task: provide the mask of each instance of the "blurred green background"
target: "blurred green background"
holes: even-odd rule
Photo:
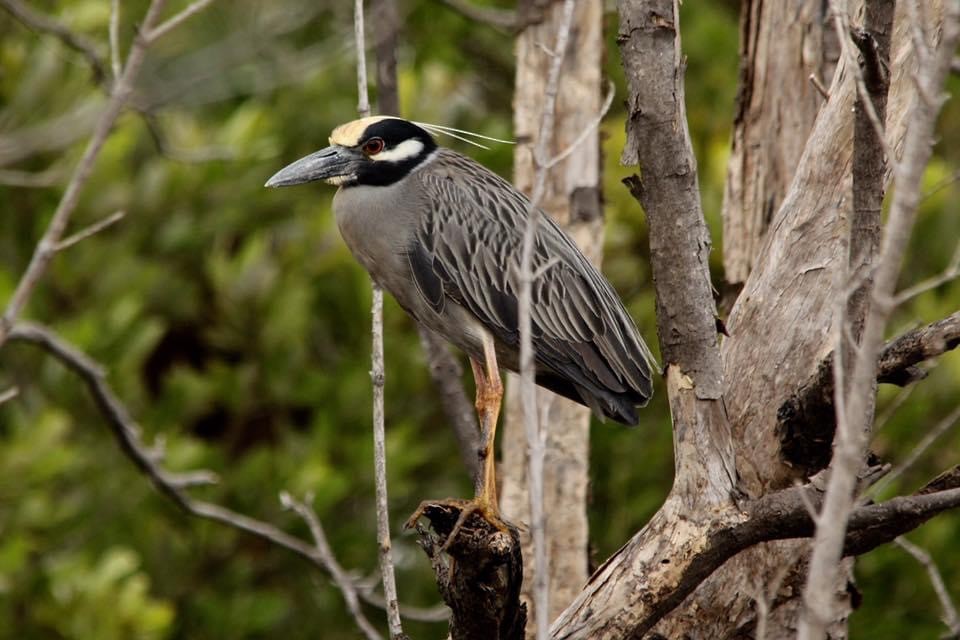
[[[341,563],[359,575],[376,575],[369,378],[369,284],[339,239],[330,212],[330,187],[266,191],[261,185],[278,167],[326,144],[329,130],[356,115],[350,2],[234,0],[217,3],[150,50],[134,102],[149,117],[126,113],[103,151],[71,225],[74,230],[123,208],[125,220],[57,256],[23,316],[48,323],[107,367],[111,383],[151,439],[162,437],[171,469],[210,468],[222,476],[221,484],[194,492],[307,537],[303,523],[280,506],[278,492],[315,493],[315,505]],[[15,343],[0,350],[0,390],[18,385],[19,397],[0,406],[0,638],[357,638],[359,634],[329,580],[292,554],[213,523],[187,518],[156,492],[120,452],[76,377],[35,349]],[[76,162],[104,99],[83,59],[54,38],[30,31],[0,11],[0,302],[8,300]],[[440,602],[427,561],[400,525],[422,498],[470,494],[468,482],[427,373],[413,324],[388,297],[386,312],[387,411],[390,501],[401,601],[426,606]],[[401,1],[400,85],[404,115],[504,137],[511,132],[512,38],[468,21],[436,1]],[[720,209],[737,80],[737,2],[686,1],[682,10],[689,118],[699,163],[704,205],[715,238],[714,279],[722,281]],[[670,487],[672,470],[669,417],[661,390],[636,431],[601,423],[593,428],[591,522],[595,560],[603,560],[652,514]],[[650,343],[656,345],[645,221],[620,180],[630,172],[615,164],[623,141],[623,83],[615,44],[616,16],[609,13],[607,67],[619,96],[604,126],[607,231],[605,269]],[[939,606],[923,569],[901,550],[888,546],[858,561],[857,578],[865,600],[851,622],[853,638],[935,638],[942,630]],[[960,156],[960,108],[949,103],[903,283],[938,273],[949,261],[960,233],[955,174]],[[946,356],[879,430],[873,447],[894,462],[957,404],[960,357]],[[938,557],[948,588],[960,597],[960,516],[949,513],[909,536]],[[34,1],[30,3],[105,47],[110,4],[106,0]],[[960,285],[954,282],[920,297],[898,313],[891,332],[945,316],[960,307]],[[956,461],[960,436],[954,429],[888,492],[911,490]],[[511,175],[511,147],[465,151],[504,175]],[[123,1],[122,40],[124,51],[147,2]],[[442,637],[445,625],[407,622],[413,638]],[[900,392],[886,387],[881,394],[881,414]],[[369,607],[367,613],[380,625],[382,613]]]

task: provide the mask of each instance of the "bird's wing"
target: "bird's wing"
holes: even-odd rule
[[[466,157],[444,150],[442,154],[418,173],[424,187],[425,209],[415,244],[409,252],[410,262],[420,294],[439,312],[447,297],[468,309],[498,340],[515,347],[519,344],[518,326],[519,266],[530,204],[527,198],[500,177]],[[638,405],[651,395],[651,366],[654,360],[611,285],[583,255],[574,243],[545,213],[538,224],[532,270],[538,275],[532,286],[531,324],[537,362],[583,386],[639,396]]]

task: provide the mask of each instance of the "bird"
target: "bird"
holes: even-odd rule
[[[519,371],[519,272],[523,237],[532,208],[529,199],[506,180],[469,157],[438,144],[433,134],[469,132],[387,116],[370,116],[345,123],[332,130],[327,147],[283,167],[265,183],[267,187],[283,187],[321,181],[337,186],[332,207],[338,228],[349,250],[377,284],[390,293],[409,315],[468,355],[476,383],[476,403],[481,429],[483,472],[478,475],[471,510],[477,509],[492,522],[499,522],[493,446],[503,392],[499,368]],[[537,384],[592,409],[595,414],[630,426],[639,423],[638,410],[651,398],[655,360],[613,287],[554,220],[543,214],[536,229],[532,271],[537,274],[531,290],[531,329]]]

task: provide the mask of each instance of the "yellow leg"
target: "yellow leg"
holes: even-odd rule
[[[490,336],[485,334],[483,341],[485,361],[482,365],[471,357],[471,363],[476,383],[476,406],[481,430],[480,456],[483,463],[482,471],[475,482],[476,501],[490,515],[498,517],[499,513],[496,486],[496,473],[494,447],[497,425],[503,397],[503,387],[499,372],[493,340]]]
[[[459,500],[423,501],[407,522],[405,528],[412,528],[421,516],[431,507],[444,506],[455,508],[460,513],[441,549],[445,551],[452,544],[471,515],[479,514],[492,526],[503,532],[509,531],[509,525],[500,518],[496,486],[496,472],[494,450],[496,429],[502,402],[503,390],[492,337],[484,335],[484,363],[470,359],[476,383],[476,407],[478,414],[481,437],[480,447],[478,453],[482,461],[482,469],[475,480],[475,498],[470,501]]]

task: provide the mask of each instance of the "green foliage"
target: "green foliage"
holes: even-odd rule
[[[162,438],[171,469],[212,468],[223,481],[195,493],[306,536],[305,526],[278,504],[278,491],[315,495],[315,505],[342,564],[363,574],[375,573],[369,369],[369,283],[338,238],[325,186],[267,192],[261,185],[280,165],[324,145],[330,129],[356,113],[349,2],[218,2],[152,49],[136,92],[136,104],[155,112],[165,154],[140,114],[124,115],[100,156],[70,228],[76,230],[122,208],[125,220],[59,255],[23,315],[46,322],[108,367],[109,380],[150,439]],[[0,390],[17,384],[21,395],[0,409],[0,638],[357,638],[340,596],[327,579],[288,553],[223,527],[186,517],[160,496],[120,453],[82,385],[59,365],[28,346],[8,345],[0,353]],[[0,301],[8,299],[58,201],[103,99],[82,59],[53,38],[30,32],[2,13],[0,27],[0,167],[53,175],[53,188],[0,187]],[[511,129],[512,45],[510,36],[477,26],[431,1],[405,4],[400,81],[404,114],[508,137]],[[453,438],[437,403],[412,324],[390,299],[386,311],[388,457],[394,532],[422,498],[470,493]],[[660,391],[635,431],[600,423],[593,429],[591,528],[599,562],[650,516],[670,488],[672,465],[668,407]],[[689,58],[687,100],[708,219],[716,240],[737,74],[737,16],[730,3],[684,2],[684,48]],[[853,620],[855,636],[876,638],[933,637],[939,628],[937,607],[922,569],[895,547],[875,551],[857,565],[865,605]],[[618,165],[623,113],[615,108],[605,126],[607,238],[605,268],[650,343],[656,342],[646,229],[641,211],[619,182],[629,172]],[[935,419],[954,405],[960,360],[948,356],[879,433],[874,448],[888,459],[901,460]],[[960,230],[955,187],[951,182],[925,200],[903,284],[935,273],[948,262]],[[408,535],[395,539],[401,597],[412,605],[438,602],[428,565]],[[97,42],[105,55],[109,3],[102,0],[32,2]],[[957,309],[960,287],[956,282],[927,293],[898,314],[897,328],[941,317]],[[891,491],[908,491],[951,463],[960,440],[954,431]],[[944,559],[960,532],[956,517],[944,517],[913,536]],[[929,173],[929,189],[954,175],[954,148],[946,143]],[[466,151],[503,174],[510,175],[511,148]],[[146,2],[124,2],[121,42],[127,48]],[[623,92],[610,15],[608,72]],[[441,626],[410,623],[412,637],[438,637]],[[945,136],[960,127],[960,113],[950,106],[942,123]],[[943,566],[947,587],[960,594],[960,570]],[[884,388],[880,405],[888,406],[896,393]],[[715,250],[712,263],[718,282],[722,266]]]

